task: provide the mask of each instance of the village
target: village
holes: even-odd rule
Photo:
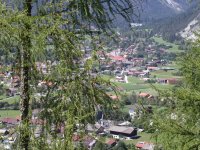
[[[75,145],[78,143],[83,142],[86,147],[90,150],[92,150],[99,139],[104,139],[104,143],[110,148],[115,147],[119,141],[123,141],[131,147],[144,150],[153,150],[156,144],[149,138],[142,138],[151,135],[145,133],[145,128],[140,128],[134,124],[134,120],[142,115],[141,110],[136,107],[138,100],[139,99],[144,101],[146,109],[151,113],[153,112],[151,104],[153,105],[158,95],[158,90],[165,90],[170,89],[179,83],[181,78],[178,74],[178,66],[174,64],[174,60],[170,56],[176,53],[168,49],[173,49],[173,46],[164,44],[152,39],[152,40],[134,43],[126,48],[119,47],[110,51],[99,50],[97,53],[99,61],[99,67],[94,68],[95,72],[92,74],[97,74],[110,81],[116,85],[119,93],[121,94],[117,95],[112,92],[107,93],[113,101],[123,101],[123,95],[130,96],[134,91],[136,99],[136,102],[125,103],[123,111],[129,115],[129,119],[118,120],[114,120],[111,118],[104,118],[104,112],[100,112],[100,116],[95,122],[97,123],[86,125],[85,130],[87,135],[83,137],[76,133],[74,133],[73,140]],[[1,127],[0,131],[1,137],[1,146],[7,149],[11,149],[11,147],[17,138],[16,130],[18,125],[20,124],[19,106],[20,77],[16,75],[11,71],[2,71],[0,75],[1,85],[2,85],[1,90],[6,92],[1,92],[0,109],[0,117]],[[39,137],[42,132],[41,126],[45,123],[37,114],[43,110],[39,109],[33,109],[32,116],[30,121],[34,129],[37,129],[34,132],[35,137]],[[46,75],[49,72],[48,65],[37,61],[36,68]],[[55,132],[61,136],[64,134],[63,126],[56,127],[52,124],[52,132]],[[53,84],[50,82],[40,81],[37,86],[44,88]],[[90,59],[91,57],[90,49],[86,52],[84,60]],[[34,94],[36,98],[41,96],[43,94],[39,93]],[[122,43],[129,39],[126,38],[122,38]],[[50,65],[56,65],[56,62]],[[143,48],[140,44],[144,44]]]

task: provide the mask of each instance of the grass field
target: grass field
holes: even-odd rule
[[[141,92],[145,92],[151,94],[155,96],[158,94],[156,89],[161,90],[168,90],[173,87],[173,85],[165,84],[160,84],[156,83],[151,85],[152,84],[146,83],[142,80],[136,77],[128,77],[128,79],[129,83],[126,83],[116,82],[114,78],[112,77],[106,76],[107,79],[111,79],[109,80],[114,83],[116,86],[121,87],[124,89],[126,94],[132,93],[133,91],[137,94]],[[153,77],[155,74],[157,78],[167,78],[176,77],[175,75],[174,77],[171,71],[166,72],[164,71],[157,71],[152,73],[151,77]]]
[[[176,76],[172,73],[176,73],[176,71],[174,70],[166,71],[162,70],[158,70],[158,71],[151,72],[151,77],[152,77],[156,76],[156,78],[177,78],[177,76]]]
[[[152,134],[143,132],[141,132],[137,134],[139,135],[137,136],[140,136],[140,138],[131,140],[125,140],[123,141],[127,144],[136,144],[138,142],[150,142],[155,143],[155,141],[152,137]]]
[[[153,38],[156,42],[160,44],[163,44],[168,45],[173,47],[171,48],[170,48],[166,51],[171,52],[177,53],[182,52],[184,51],[182,50],[181,50],[177,47],[179,46],[173,43],[168,42],[164,40],[162,39],[164,38],[158,37],[153,37]]]
[[[19,102],[20,98],[20,96],[15,96],[13,97],[7,97],[9,98],[5,97],[3,98],[5,99],[0,99],[0,102],[9,102],[7,103],[12,104],[18,102]]]
[[[20,111],[18,110],[0,110],[0,118],[2,118],[9,117],[14,118],[20,115]]]

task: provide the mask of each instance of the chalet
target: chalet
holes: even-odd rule
[[[109,148],[111,148],[115,146],[117,144],[116,139],[110,139],[105,143],[107,144]]]
[[[113,137],[113,138],[118,139],[123,138],[127,139],[131,139],[137,136],[137,128],[130,127],[120,126],[112,126],[108,129],[110,133]]]

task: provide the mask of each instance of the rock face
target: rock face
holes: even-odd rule
[[[186,39],[190,40],[194,41],[192,40],[196,40],[197,36],[196,37],[195,32],[200,30],[200,13],[195,17],[193,17],[195,18],[191,21],[189,23],[180,33],[181,36]]]

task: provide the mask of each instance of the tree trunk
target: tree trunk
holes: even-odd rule
[[[21,116],[20,135],[20,145],[21,149],[28,150],[30,137],[29,122],[29,110],[30,92],[30,86],[29,79],[30,81],[31,62],[30,57],[31,53],[30,48],[31,50],[31,40],[29,34],[31,28],[29,23],[25,23],[25,26],[26,30],[22,35],[22,49],[20,50],[21,52],[21,100],[20,104],[21,106],[20,108],[21,112]],[[27,10],[27,16],[30,16],[31,18],[31,11],[32,7],[31,4],[32,0],[26,0],[25,3],[25,7]]]

